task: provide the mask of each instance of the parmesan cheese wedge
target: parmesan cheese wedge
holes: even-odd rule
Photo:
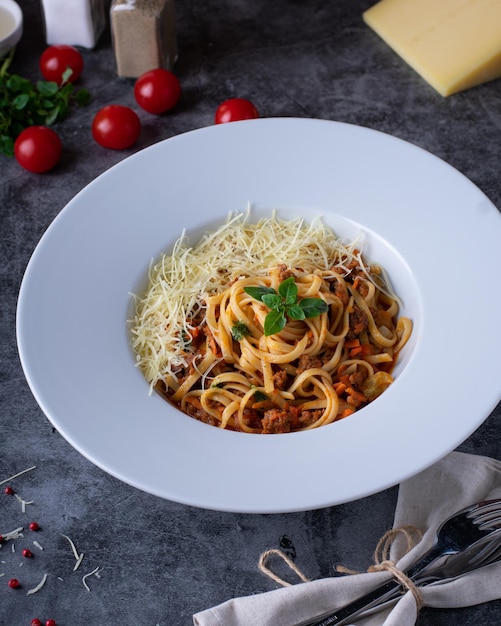
[[[364,21],[406,62],[443,96],[448,96],[495,79],[501,76],[501,2],[497,0],[382,0],[362,14]]]

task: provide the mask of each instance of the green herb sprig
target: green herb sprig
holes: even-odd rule
[[[307,318],[312,318],[328,311],[328,306],[326,302],[319,298],[305,298],[298,300],[298,288],[293,277],[289,277],[280,284],[278,288],[278,294],[272,287],[259,286],[255,286],[244,287],[244,291],[250,296],[266,305],[271,310],[266,316],[264,322],[264,335],[268,336],[279,333],[285,326],[287,321],[287,317],[293,320],[303,320]]]
[[[75,92],[74,85],[68,81],[73,71],[69,67],[63,74],[63,80],[61,85],[51,81],[39,81],[35,83],[17,74],[8,74],[8,69],[13,58],[11,53],[3,62],[0,68],[0,152],[8,156],[13,156],[15,138],[26,128],[33,125],[43,125],[50,126],[57,121],[64,119],[69,111],[70,105],[73,101],[80,106],[85,106],[90,100],[90,93],[85,89],[81,89]]]
[[[232,329],[232,336],[236,341],[240,341],[246,336],[250,334],[250,330],[245,323],[241,321],[238,321],[233,324]]]

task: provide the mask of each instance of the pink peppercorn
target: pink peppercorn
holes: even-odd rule
[[[0,543],[4,542],[3,541],[3,537],[4,536],[0,535]]]
[[[39,524],[36,522],[31,522],[29,525],[29,529],[33,531],[38,531],[40,528]]]
[[[56,624],[55,620],[50,619],[45,622],[45,626],[56,626]]]
[[[13,495],[14,491],[12,487],[10,486],[6,486],[4,490],[4,493],[7,495]]]
[[[31,621],[31,626],[42,626],[42,621],[37,618],[36,618]]]
[[[21,586],[19,580],[18,580],[14,578],[8,581],[8,586],[13,589],[18,588]]]
[[[23,549],[22,554],[23,556],[27,558],[31,558],[33,556],[32,552],[28,549]]]

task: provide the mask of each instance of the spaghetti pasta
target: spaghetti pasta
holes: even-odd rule
[[[280,220],[274,214],[251,225],[246,215],[231,215],[225,225],[205,236],[192,248],[183,233],[172,251],[150,269],[149,286],[143,298],[137,298],[131,334],[138,365],[153,388],[191,417],[219,427],[251,433],[281,433],[316,428],[344,418],[374,400],[394,381],[391,373],[399,353],[412,333],[412,321],[399,315],[399,303],[379,266],[366,264],[357,241],[345,245],[318,219],[307,225],[301,220]]]

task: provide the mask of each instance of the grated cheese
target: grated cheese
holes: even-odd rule
[[[37,541],[33,541],[33,543],[39,550],[43,551],[44,549],[42,545]]]
[[[32,466],[13,475],[8,478],[1,481],[0,482],[0,486],[6,483],[11,481],[16,478],[26,473],[35,469],[36,469],[36,466]]]
[[[21,533],[24,529],[23,527],[19,527],[7,533],[2,533],[2,536],[4,541],[16,539],[20,537],[24,537],[25,536]]]
[[[245,213],[230,213],[225,224],[214,231],[205,233],[201,240],[192,247],[184,231],[175,243],[171,254],[165,255],[149,269],[149,287],[143,296],[134,296],[136,308],[131,325],[131,343],[136,355],[136,364],[150,384],[150,394],[158,381],[170,376],[176,381],[176,366],[187,364],[194,317],[205,317],[206,297],[223,292],[231,282],[242,276],[258,276],[264,274],[271,268],[283,263],[290,267],[302,267],[305,271],[328,270],[334,266],[349,271],[344,265],[355,259],[360,263],[360,239],[345,245],[318,217],[308,224],[301,218],[282,220],[273,214],[254,223],[248,223],[249,211]]]
[[[100,567],[96,567],[96,568],[87,574],[82,577],[82,581],[85,587],[89,592],[91,591],[90,587],[86,584],[86,579],[91,576],[94,575],[99,578],[100,577],[98,574]]]
[[[47,574],[44,574],[43,578],[37,586],[27,591],[26,595],[31,595],[38,592],[44,585],[47,579]]]
[[[80,553],[80,554],[74,566],[73,571],[76,571],[79,567],[83,559],[84,555],[84,553]]]
[[[19,494],[14,493],[15,498],[21,503],[22,512],[25,513],[26,511],[26,506],[34,503],[34,501],[29,501],[25,500],[18,495]]]
[[[83,552],[79,554],[74,543],[71,539],[71,538],[66,535],[63,534],[62,536],[67,539],[67,540],[70,544],[73,554],[76,560],[75,567],[74,565],[73,571],[76,571],[80,565],[82,561],[84,556]]]

